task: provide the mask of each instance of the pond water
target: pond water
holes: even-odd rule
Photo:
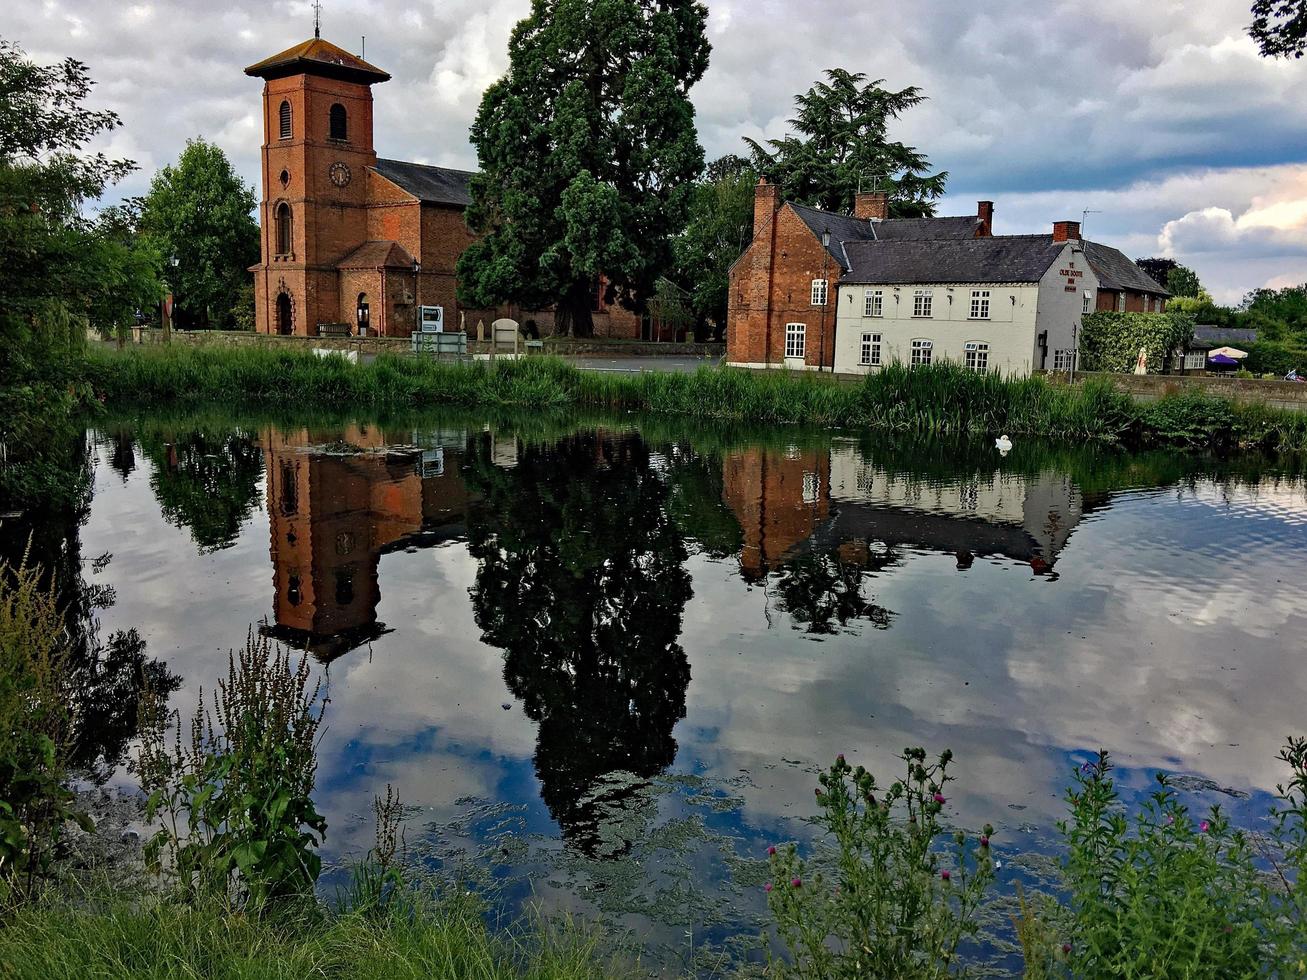
[[[185,711],[226,672],[227,652],[252,630],[311,653],[330,697],[316,793],[333,857],[367,850],[372,795],[392,783],[407,803],[409,850],[430,866],[475,878],[513,902],[532,895],[552,907],[593,911],[688,960],[731,938],[755,942],[767,842],[806,837],[817,770],[840,752],[887,776],[905,745],[954,750],[958,777],[948,816],[962,827],[994,822],[1013,875],[1036,873],[1028,855],[1047,854],[1072,768],[1102,746],[1112,753],[1129,793],[1146,793],[1154,771],[1174,772],[1197,805],[1220,802],[1255,824],[1283,773],[1275,757],[1286,735],[1307,730],[1307,489],[1299,473],[1277,463],[1019,444],[1005,459],[988,444],[948,444],[824,433],[698,431],[631,421],[455,418],[311,422],[147,417],[104,423],[87,435],[93,490],[88,507],[37,534],[34,550],[115,601],[99,613],[102,635],[135,628],[150,657],[176,676],[175,703]],[[103,765],[113,781],[130,788],[118,733]]]

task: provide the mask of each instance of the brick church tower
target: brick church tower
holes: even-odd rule
[[[368,170],[378,163],[373,141],[372,84],[389,80],[389,74],[317,36],[245,69],[247,75],[263,79],[262,199],[260,204],[261,262],[250,270],[254,273],[256,324],[258,332],[316,336],[318,324],[366,319],[366,312],[354,310],[356,298],[340,296],[338,262],[368,237]]]

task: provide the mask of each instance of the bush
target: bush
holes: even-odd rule
[[[1174,354],[1192,339],[1195,320],[1191,314],[1181,312],[1151,313],[1098,312],[1083,316],[1081,339],[1081,364],[1085,370],[1128,374],[1134,370],[1141,348],[1147,351],[1147,369],[1150,374],[1162,373],[1168,366]]]
[[[327,829],[311,798],[316,776],[316,743],[322,708],[317,685],[311,686],[307,656],[292,666],[288,651],[251,635],[244,649],[229,656],[229,675],[214,694],[212,712],[205,706],[201,693],[187,743],[183,743],[181,719],[154,701],[147,702],[137,769],[148,797],[147,820],[161,819],[160,828],[147,844],[146,853],[156,871],[170,870],[187,897],[215,895],[259,909],[274,901],[310,898],[322,866],[316,851]]]
[[[70,820],[90,829],[89,819],[75,808],[73,795],[66,785],[66,760],[74,726],[64,687],[69,649],[55,593],[41,586],[39,572],[24,565],[14,568],[0,563],[0,902],[30,896],[41,878],[49,871]]]
[[[767,886],[768,901],[779,935],[791,954],[792,964],[781,969],[800,977],[932,978],[950,976],[961,941],[977,932],[977,911],[995,872],[989,849],[990,826],[973,842],[959,832],[948,849],[939,846],[945,837],[940,821],[951,753],[946,750],[934,764],[927,764],[925,750],[911,747],[901,756],[907,772],[879,795],[874,777],[861,766],[852,769],[842,756],[818,780],[817,801],[821,811],[814,822],[833,839],[834,855],[812,864],[798,857],[794,845],[770,849],[771,881]]]
[[[1244,364],[1247,369],[1256,373],[1268,374],[1279,380],[1293,370],[1307,371],[1307,345],[1292,340],[1288,341],[1260,340],[1247,346],[1249,356]]]

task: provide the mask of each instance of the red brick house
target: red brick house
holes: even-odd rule
[[[930,243],[927,250],[945,261],[954,253],[977,253],[982,247],[975,240],[1021,242],[1027,250],[1037,238],[1051,245],[1074,242],[1097,278],[1097,293],[1085,301],[1096,308],[1162,312],[1168,293],[1118,250],[1097,243],[1081,242],[1078,222],[1057,222],[1045,236],[993,236],[994,203],[981,200],[974,215],[912,219],[889,219],[889,197],[884,191],[858,194],[853,215],[837,214],[781,201],[778,188],[762,180],[756,188],[753,241],[730,270],[727,333],[727,363],[762,368],[786,365],[788,327],[803,326],[803,341],[788,351],[789,366],[831,370],[835,363],[837,302],[841,280],[854,271],[849,247],[855,245],[864,265],[881,248],[900,251],[910,242]],[[971,271],[969,280],[987,281],[982,269]],[[984,247],[999,257],[1011,249]],[[1005,274],[996,267],[993,278],[1002,279]]]
[[[317,36],[247,68],[245,74],[263,79],[262,199],[260,204],[261,262],[253,267],[257,331],[315,337],[321,324],[345,324],[350,331],[402,337],[414,331],[419,306],[443,306],[446,330],[475,329],[479,319],[488,326],[499,315],[534,321],[546,332],[554,325],[552,311],[462,309],[456,297],[456,263],[473,238],[463,218],[469,202],[469,172],[379,158],[374,147],[372,86],[390,79],[389,74]],[[637,337],[641,318],[619,307],[607,307],[597,283],[594,322],[596,336]]]

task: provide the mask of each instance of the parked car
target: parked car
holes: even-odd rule
[[[1285,376],[1284,380],[1292,382],[1307,383],[1307,376],[1301,375],[1295,368]]]

